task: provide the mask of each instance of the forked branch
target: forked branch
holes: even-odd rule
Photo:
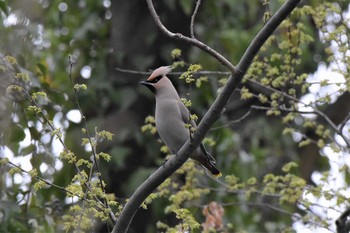
[[[168,30],[161,21],[154,7],[152,0],[146,0],[151,14],[156,24],[164,34],[171,38],[182,40],[191,44],[197,47],[211,55],[213,58],[217,59],[220,63],[229,68],[231,72],[234,72],[235,68],[233,64],[229,61],[222,55],[206,44],[200,41],[193,37],[189,37],[185,36],[180,33],[174,33]],[[197,11],[200,3],[197,3],[195,11],[192,17],[193,21]],[[193,31],[190,33],[194,35]],[[192,28],[191,31],[193,30]]]

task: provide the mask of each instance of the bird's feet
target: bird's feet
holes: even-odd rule
[[[168,160],[169,159],[164,159],[164,160],[161,165],[161,167],[162,165],[164,169],[165,167],[165,165]]]

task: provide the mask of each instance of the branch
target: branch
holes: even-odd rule
[[[350,111],[348,114],[340,125],[339,127],[339,131],[342,132],[344,127],[345,127],[346,123],[350,120]]]
[[[234,124],[240,123],[241,122],[248,117],[251,113],[251,109],[249,109],[244,115],[239,118],[235,120],[232,120],[228,122],[227,123],[220,126],[214,127],[213,127],[209,130],[212,131],[228,127]]]
[[[196,4],[195,9],[191,17],[190,31],[191,37],[191,38],[195,39],[194,28],[194,21],[198,11],[199,7],[201,3],[201,0],[197,0]]]
[[[132,70],[128,69],[124,69],[116,67],[115,70],[116,70],[122,73],[134,75],[138,75],[136,76],[139,77],[139,75],[149,76],[153,71],[153,70],[148,72]],[[195,75],[226,75],[226,76],[231,74],[231,72],[221,71],[198,71],[192,74]],[[178,76],[184,73],[182,72],[171,72],[166,75],[176,75]]]
[[[211,55],[213,58],[217,59],[220,63],[229,68],[231,72],[234,72],[235,68],[231,62],[229,61],[222,55],[206,44],[200,41],[195,38],[191,38],[183,35],[180,33],[174,33],[168,30],[162,23],[153,5],[153,4],[152,0],[146,0],[151,14],[156,24],[164,34],[171,38],[178,39],[189,43],[197,47]],[[195,7],[199,6],[197,1],[197,6]],[[195,9],[194,15],[196,13]]]
[[[72,75],[73,62],[70,55],[69,56],[69,78],[72,85],[72,87],[74,91],[74,96],[76,107],[77,105],[78,110],[81,115],[83,124],[86,131],[87,137],[92,150],[93,162],[93,166],[91,167],[88,181],[89,183],[91,182],[93,167],[95,167],[97,172],[97,174],[101,188],[101,190],[104,195],[106,194],[106,190],[105,190],[101,173],[99,166],[97,157],[96,152],[96,147],[92,141],[92,138],[89,129],[88,129],[86,116],[84,115],[82,110],[80,104],[78,96],[78,92],[75,86],[75,84],[73,80]],[[109,209],[109,215],[113,223],[116,223],[116,218],[109,205],[107,198],[104,196],[102,199],[107,209]]]
[[[336,221],[336,223],[337,233],[348,233],[350,230],[350,220],[349,222],[348,217],[350,214],[350,208],[347,208]]]
[[[321,118],[333,129],[335,133],[339,134],[343,139],[349,148],[350,146],[350,139],[345,136],[342,132],[346,124],[350,118],[350,113],[346,116],[340,125],[338,126],[334,123],[328,115],[320,110],[315,106],[309,105],[303,102],[299,99],[275,88],[270,86],[264,85],[257,81],[252,79],[245,80],[250,84],[254,84],[259,86],[272,93],[276,92],[285,97],[297,103],[299,103],[305,106],[310,106],[313,110],[312,112],[292,111],[302,114],[313,114],[317,115]],[[144,75],[146,76],[151,74],[153,72],[145,72],[125,69],[115,68],[117,71],[128,74],[137,75]],[[219,71],[199,71],[193,74],[196,75],[229,75],[231,72]],[[181,75],[183,72],[172,72],[168,75]],[[279,110],[286,111],[290,111],[287,109],[280,108]],[[236,122],[243,119],[233,121],[233,123],[238,123]],[[316,82],[309,84],[318,84]],[[259,107],[252,107],[256,109]],[[264,110],[270,109],[269,107]],[[264,107],[260,107],[261,110]],[[335,82],[331,84],[336,84]],[[231,123],[227,124],[230,125]],[[221,127],[216,127],[219,128]]]
[[[336,133],[341,136],[341,137],[344,141],[346,143],[347,147],[350,147],[350,139],[345,136],[342,132],[342,128],[337,126],[329,117],[328,115],[317,108],[317,106],[311,106],[315,114],[319,116],[325,120],[328,124],[334,131]],[[308,106],[307,104],[302,102],[301,100],[286,93],[282,91],[276,89],[272,87],[264,85],[258,82],[253,80],[249,80],[249,81],[262,87],[273,92],[276,92],[281,95],[289,99],[294,101],[294,102],[303,104],[304,106]],[[343,119],[346,120],[348,119]]]
[[[142,203],[147,197],[151,193],[187,160],[196,147],[197,148],[213,124],[220,116],[231,95],[242,79],[257,53],[265,42],[283,20],[288,16],[301,0],[289,0],[284,4],[261,30],[251,43],[238,64],[237,69],[224,57],[208,46],[197,40],[182,36],[181,34],[175,34],[168,31],[160,21],[151,0],[147,0],[148,6],[155,21],[162,31],[170,37],[180,39],[198,47],[205,51],[218,60],[232,71],[227,83],[220,94],[216,99],[199,124],[197,129],[193,134],[192,140],[188,139],[178,152],[176,156],[174,156],[150,176],[134,193],[124,207],[116,224],[113,229],[113,233],[123,233],[127,232],[129,226],[136,212]]]
[[[60,134],[60,129],[55,127],[52,121],[50,121],[48,117],[46,112],[42,110],[42,106],[30,95],[22,81],[16,77],[16,75],[11,72],[9,67],[7,63],[3,57],[1,57],[0,60],[4,66],[6,72],[14,81],[21,89],[20,90],[25,96],[30,103],[38,109],[41,110],[36,114],[44,119],[37,118],[44,126],[46,123],[57,138],[63,147],[65,152],[70,152],[70,151],[64,141],[63,138]],[[75,100],[83,119],[85,119],[79,104],[77,93],[73,80],[71,76],[72,70],[72,64],[71,57],[69,56],[70,67],[69,72],[69,78],[73,86],[74,91],[75,95]],[[49,185],[59,189],[64,190],[68,193],[73,194],[85,201],[92,203],[85,198],[85,197],[77,195],[42,178],[38,176],[34,177],[39,180],[44,182]],[[94,196],[95,201],[105,208],[110,209],[108,202],[105,197],[105,203],[102,202],[98,197]],[[74,165],[75,169],[80,176],[83,177],[81,169],[80,169],[75,162]],[[84,182],[84,185],[90,193],[93,193],[89,182]],[[110,211],[110,217],[112,222],[115,223],[116,219],[112,211]],[[105,194],[105,191],[102,182],[102,178],[100,178],[101,186],[101,188]],[[23,172],[27,172],[16,165],[10,162],[11,165],[19,168]],[[90,134],[89,140],[92,146]],[[84,121],[85,127],[86,129],[86,121]],[[100,172],[98,168],[98,173],[100,177]],[[97,156],[94,154],[94,158]]]
[[[55,184],[37,175],[30,174],[32,173],[28,171],[10,161],[8,161],[7,164],[20,170],[21,172],[26,174],[31,177],[43,182],[47,185],[51,187],[53,187],[59,190],[63,191],[67,194],[69,194],[73,196],[75,196],[91,204],[93,204],[91,200],[90,200],[85,197],[71,191],[61,186]],[[96,208],[100,211],[103,211],[103,209],[96,204],[94,204]],[[7,158],[1,154],[0,153],[0,158]],[[103,203],[100,203],[104,208]]]
[[[275,30],[280,24],[292,11],[298,4],[302,0],[289,0],[284,3],[284,4],[270,19],[264,26],[262,30],[258,33],[250,44],[249,46],[242,57],[242,58],[237,66],[237,70],[238,68],[240,73],[241,72],[245,73],[249,67],[253,60],[253,59],[267,39],[270,37]]]

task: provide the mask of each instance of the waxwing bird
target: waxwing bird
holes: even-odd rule
[[[154,71],[148,78],[148,79],[139,83],[150,89],[155,96],[156,101],[155,116],[156,128],[162,140],[172,153],[176,154],[183,145],[190,137],[189,129],[185,127],[185,124],[189,123],[189,111],[181,101],[179,96],[171,81],[166,76],[171,70],[171,66],[162,66]],[[198,162],[207,169],[216,177],[222,176],[220,172],[215,166],[215,160],[207,151],[202,143],[191,155],[190,158]],[[193,127],[197,127],[193,119],[190,123]]]

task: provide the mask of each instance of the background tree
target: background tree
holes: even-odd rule
[[[204,68],[194,75],[197,81],[190,86],[176,75],[170,76],[181,94],[192,101],[191,110],[201,118],[227,81],[227,69],[205,53],[182,40],[171,40],[159,32],[144,1],[87,1],[71,2],[30,0],[24,4],[20,1],[0,1],[2,22],[1,27],[2,43],[0,48],[1,58],[1,154],[2,162],[1,197],[1,231],[58,231],[65,227],[70,229],[85,230],[94,227],[99,231],[111,231],[110,211],[102,211],[107,198],[114,213],[141,183],[161,164],[166,153],[160,152],[161,145],[153,134],[140,131],[146,116],[152,114],[153,97],[137,84],[148,76],[123,72],[115,68],[143,71],[172,63],[171,51],[178,47],[182,54],[174,53],[178,67],[175,71],[184,72],[192,62],[200,64]],[[155,195],[158,199],[136,214],[129,232],[154,232],[156,227],[164,231],[174,229],[179,231],[202,224],[202,230],[214,228],[218,231],[280,231],[303,224],[308,228],[335,229],[334,222],[348,206],[346,195],[348,178],[347,151],[349,106],[347,58],[348,38],[348,3],[325,1],[321,3],[311,1],[299,6],[272,36],[255,59],[244,80],[231,97],[223,115],[205,138],[224,175],[219,181],[203,175],[202,170],[189,161],[173,176],[160,187]],[[256,34],[282,4],[278,2],[238,1],[202,2],[197,12],[194,29],[196,37],[214,48],[235,65]],[[154,2],[162,22],[172,31],[188,35],[196,2],[186,1]],[[99,167],[105,186],[106,193],[113,193],[119,206],[114,206],[113,198],[98,193],[101,187],[95,164],[89,159],[93,153],[100,158]],[[319,78],[309,73],[326,71],[322,67],[333,68],[332,77]],[[72,110],[77,110],[74,90],[78,90],[78,99],[84,118],[79,117],[79,111],[71,117]],[[62,153],[65,145],[77,160],[69,162],[70,153]],[[114,134],[111,142],[100,141],[111,137],[103,128]],[[107,163],[101,159],[109,157],[101,151],[109,154],[111,161]],[[26,172],[12,168],[18,163]],[[84,170],[90,182],[84,182]],[[153,129],[151,123],[142,129]],[[202,71],[216,71],[212,75]],[[46,121],[52,121],[53,130]],[[65,143],[60,143],[57,136]]]

